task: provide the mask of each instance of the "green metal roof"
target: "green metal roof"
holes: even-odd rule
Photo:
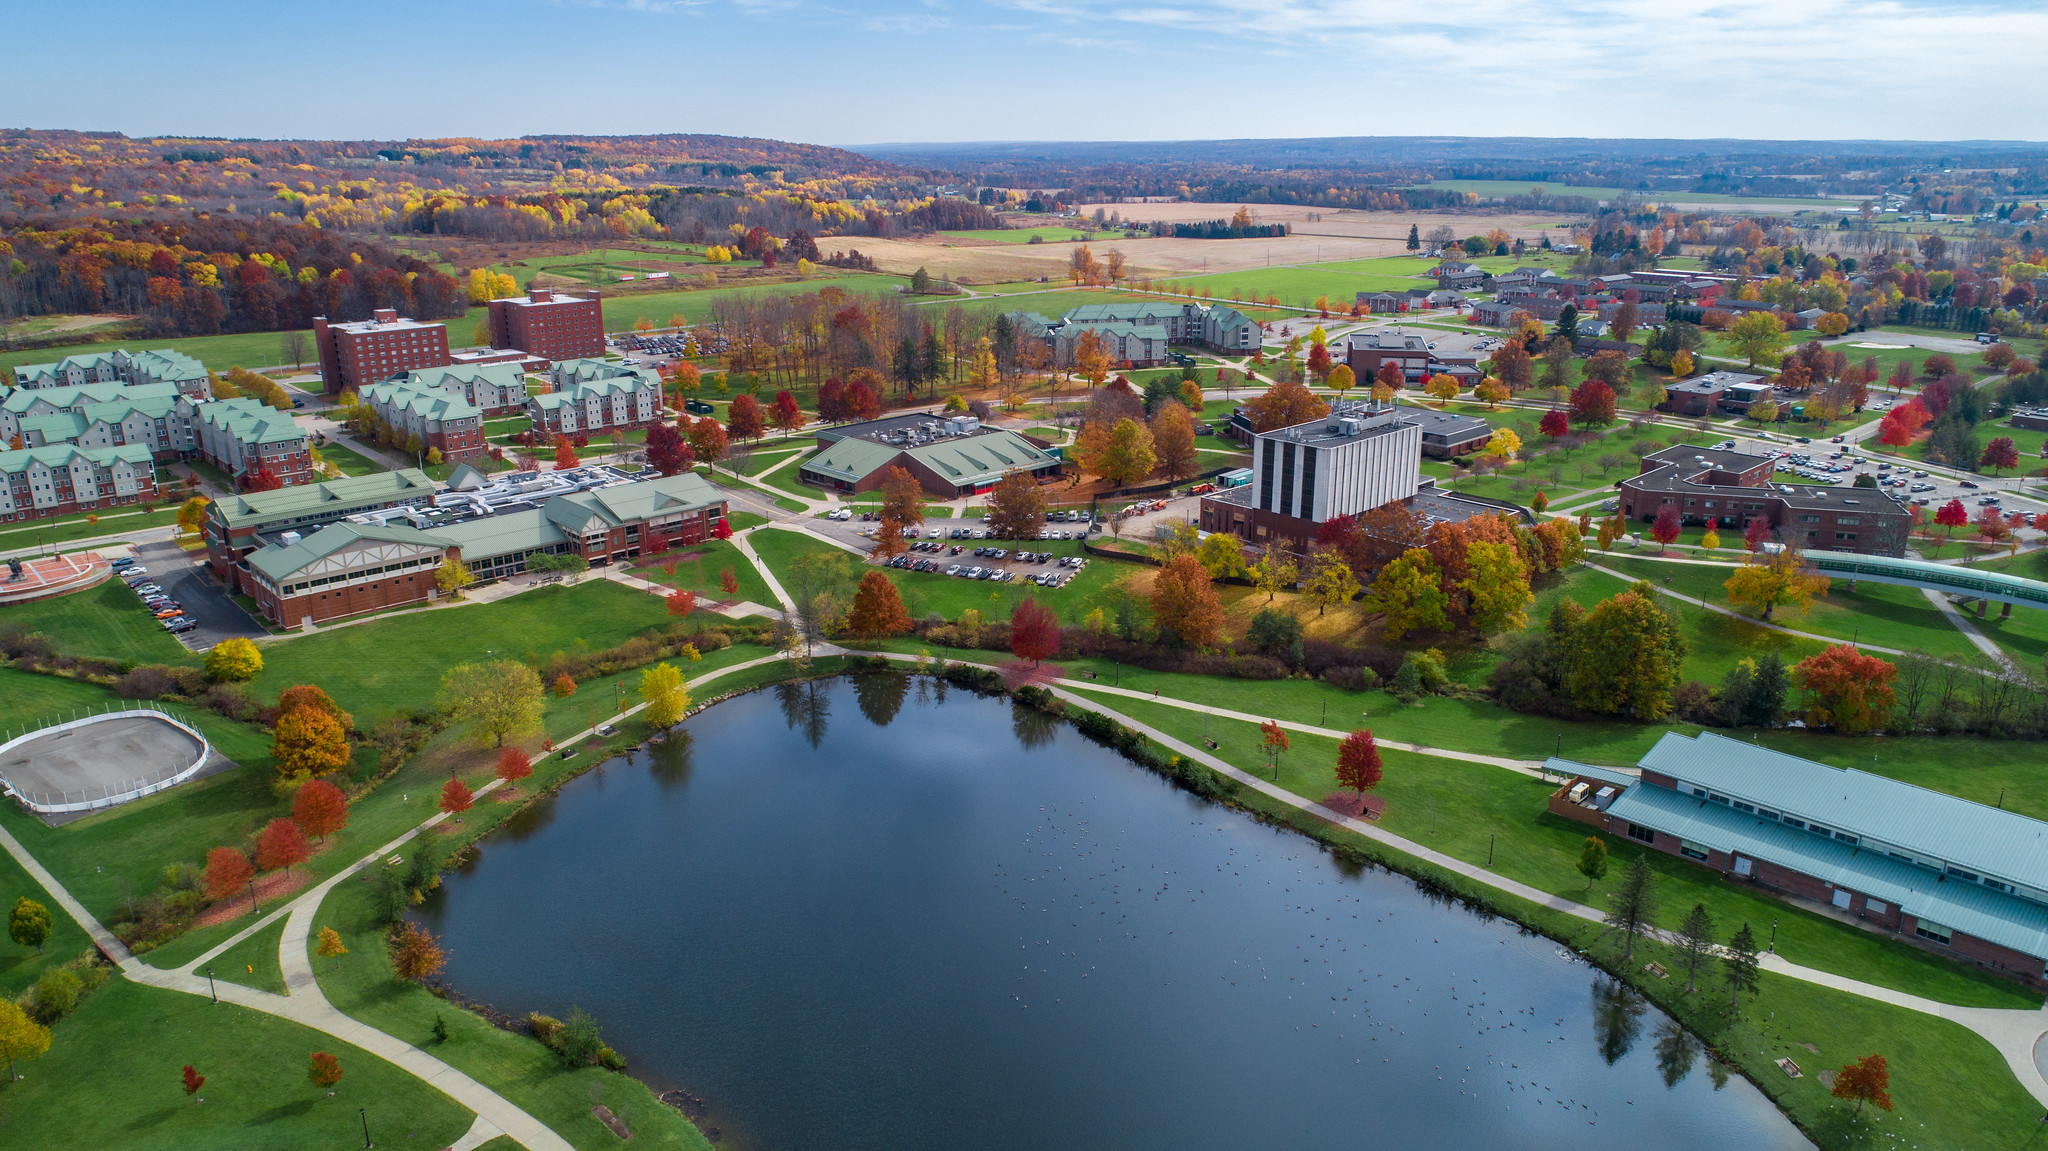
[[[98,448],[82,448],[72,444],[55,444],[15,451],[0,451],[0,474],[11,474],[23,470],[32,462],[39,462],[51,467],[65,467],[77,456],[103,466],[119,461],[150,466],[153,473],[153,461],[150,449],[146,445],[135,444]]]
[[[970,436],[953,437],[917,446],[894,445],[856,438],[843,439],[826,447],[800,468],[848,482],[856,482],[905,453],[957,486],[977,486],[998,481],[1008,472],[1022,468],[1033,469],[1056,462],[1058,458],[1033,446],[1012,431],[997,429]]]
[[[20,387],[9,390],[0,401],[0,407],[17,414],[26,412],[40,400],[62,410],[88,403],[136,400],[161,397],[175,400],[179,393],[174,383],[159,383],[128,386],[118,381],[100,381],[77,385],[62,385],[37,389]]]
[[[254,528],[259,530],[266,524],[298,519],[311,515],[329,513],[336,519],[359,510],[416,497],[424,499],[433,495],[434,485],[424,472],[412,468],[287,487],[263,493],[238,493],[213,502],[210,512],[231,529]]]
[[[328,525],[292,545],[260,548],[249,556],[250,567],[279,584],[307,566],[359,541],[405,543],[436,547],[447,546],[432,534],[411,527],[386,526],[342,522]]]
[[[1802,553],[1803,559],[1823,573],[1883,582],[1898,582],[1937,589],[1980,594],[1986,597],[2048,608],[2048,583],[1985,569],[1944,564],[1925,560],[1813,550]]]

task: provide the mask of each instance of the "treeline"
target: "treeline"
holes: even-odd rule
[[[1214,239],[1245,238],[1264,238],[1285,236],[1289,231],[1286,223],[1264,224],[1237,223],[1230,220],[1218,219],[1209,221],[1172,223],[1154,222],[1148,226],[1155,235],[1179,238]]]
[[[413,317],[434,318],[462,316],[469,302],[456,280],[433,266],[377,243],[286,220],[201,217],[185,220],[93,220],[88,226],[0,216],[0,319],[59,313],[127,312],[142,315],[146,335],[154,337],[305,328],[316,314],[339,320],[367,319],[376,308],[393,308]]]

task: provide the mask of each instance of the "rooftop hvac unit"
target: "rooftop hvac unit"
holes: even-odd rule
[[[294,531],[286,531],[280,534],[279,539],[280,546],[288,547],[293,546],[300,542],[303,538],[300,532]]]

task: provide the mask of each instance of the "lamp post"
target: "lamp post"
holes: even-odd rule
[[[364,1147],[367,1149],[373,1147],[367,1125],[366,1108],[359,1107],[359,1116],[362,1120],[364,1135]]]
[[[1770,941],[1767,951],[1774,954],[1775,948],[1775,936],[1778,925],[1778,920],[1773,919]]]
[[[218,1001],[217,990],[214,984],[214,974],[213,970],[210,966],[207,970],[207,975],[209,982],[209,992],[213,1003],[217,1005]]]

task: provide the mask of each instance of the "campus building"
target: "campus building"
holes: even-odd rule
[[[149,449],[140,445],[91,448],[67,444],[0,452],[0,523],[78,512],[85,512],[157,499],[158,493],[154,463]]]
[[[1054,321],[1036,313],[1016,312],[1006,314],[1019,339],[1040,339],[1060,363],[1071,362],[1072,349],[1085,329],[1115,335],[1112,359],[1131,367],[1164,361],[1168,344],[1200,344],[1220,351],[1249,352],[1259,347],[1264,328],[1235,310],[1224,305],[1174,304],[1157,300],[1132,299],[1077,306]],[[1119,354],[1119,350],[1149,356],[1156,340],[1157,359],[1148,360]]]
[[[605,468],[581,468],[534,477],[510,478],[445,492],[425,502],[354,515],[311,532],[282,531],[244,558],[239,579],[266,618],[291,627],[437,599],[436,571],[449,559],[462,563],[480,583],[523,573],[535,555],[579,555],[595,566],[704,541],[727,512],[726,496],[696,473],[642,480]]]
[[[381,382],[415,369],[448,365],[452,362],[446,324],[400,318],[394,309],[375,309],[370,320],[330,323],[325,316],[313,318],[313,333],[319,356],[324,390],[331,395]]]
[[[659,418],[662,402],[661,378],[651,370],[587,358],[556,363],[551,372],[554,391],[527,397],[526,409],[536,436],[544,439],[559,435],[588,435],[646,427]]]
[[[211,383],[204,365],[194,358],[167,348],[133,353],[120,348],[109,352],[69,356],[53,363],[20,365],[13,373],[19,386],[28,389],[64,388],[97,383],[118,383],[129,386],[170,385],[179,393],[202,401],[212,397]]]
[[[262,535],[291,531],[306,533],[354,514],[426,503],[434,496],[434,485],[425,473],[412,468],[305,484],[262,493],[241,493],[216,499],[208,507],[202,530],[212,571],[234,592],[247,592],[239,579],[246,555],[263,545]]]
[[[1874,774],[1824,765],[1708,732],[1691,737],[1668,732],[1639,763],[1641,777],[1553,758],[1547,767],[1570,780],[1549,797],[1550,811],[1665,853],[1691,859],[1728,879],[1814,903],[1868,927],[2045,988],[2043,959],[2048,959],[2048,823]]]
[[[1683,523],[1742,530],[1754,519],[1766,519],[1780,542],[1802,549],[1850,552],[1898,557],[1905,553],[1911,517],[1902,503],[1883,489],[1772,483],[1775,459],[1745,453],[1679,445],[1643,457],[1640,473],[1619,482],[1619,507],[1625,518],[1653,523],[1665,506],[1676,507]]]
[[[1008,430],[988,427],[972,416],[944,416],[929,412],[900,414],[871,421],[818,429],[817,436],[822,448],[797,466],[801,481],[846,493],[878,489],[888,468],[902,467],[918,480],[924,491],[943,500],[988,491],[1011,471],[1024,470],[1040,481],[1061,475],[1062,463],[1045,444]]]
[[[487,454],[488,449],[483,428],[483,413],[456,391],[415,382],[416,372],[406,378],[373,385],[358,393],[359,401],[374,411],[400,444],[418,440],[420,452],[439,451],[443,460],[458,461]]]
[[[1168,339],[1165,327],[1155,324],[1138,324],[1122,322],[1080,323],[1069,322],[1061,325],[1053,335],[1055,363],[1070,365],[1076,363],[1076,352],[1084,335],[1092,333],[1101,344],[1111,363],[1130,368],[1154,367],[1164,363],[1167,355]]]
[[[1521,510],[1510,505],[1439,492],[1420,472],[1427,416],[1443,415],[1376,401],[1340,402],[1323,418],[1252,436],[1252,482],[1202,497],[1199,525],[1204,532],[1227,532],[1257,546],[1308,552],[1323,522],[1343,516],[1356,516],[1391,503],[1405,503],[1426,520],[1460,521],[1474,515]]]
[[[477,365],[457,362],[451,366],[412,370],[403,377],[407,383],[420,387],[440,389],[465,401],[478,409],[485,418],[518,414],[525,410],[529,392],[528,372],[517,360]]]
[[[192,441],[191,450],[241,483],[247,483],[258,470],[267,470],[287,486],[308,483],[313,478],[308,434],[295,423],[289,410],[279,411],[255,399],[246,397],[192,406],[181,400],[180,418],[190,430]]]
[[[1720,370],[1667,385],[1665,408],[1675,414],[1686,416],[1746,415],[1751,405],[1774,394],[1772,385],[1762,376],[1731,371]]]
[[[491,343],[495,349],[515,349],[549,361],[602,357],[604,353],[604,334],[601,299],[587,298],[559,295],[547,289],[534,288],[525,296],[490,300],[487,304]]]
[[[77,444],[93,448],[138,445],[147,448],[157,460],[171,458],[190,437],[180,435],[179,408],[192,403],[171,384],[127,385],[115,380],[14,389],[0,400],[0,446],[11,445],[18,439],[24,448]]]

